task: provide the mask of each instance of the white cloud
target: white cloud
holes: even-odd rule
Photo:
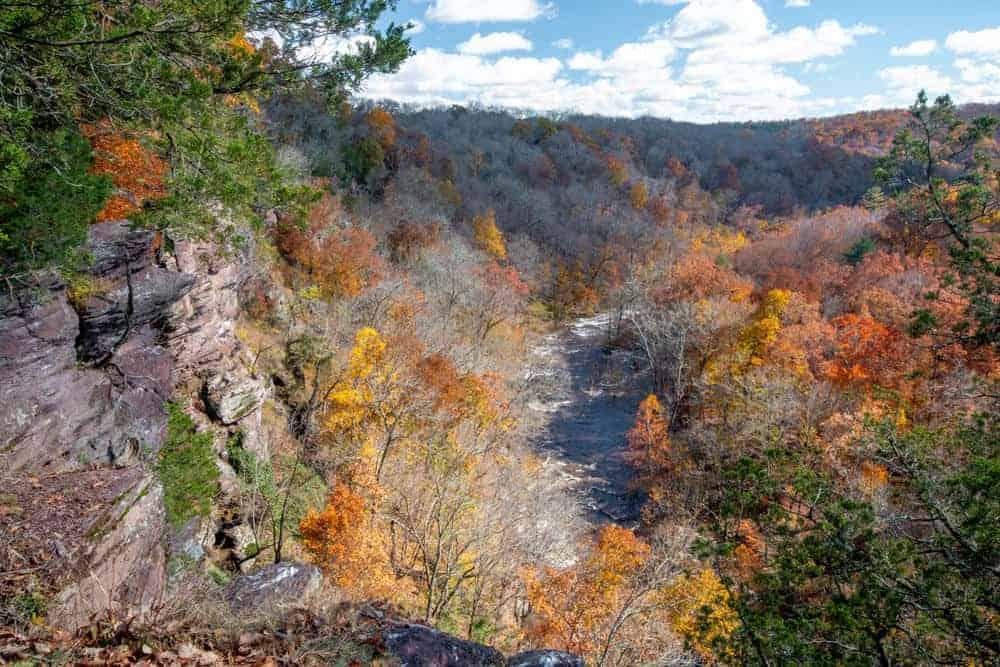
[[[488,40],[490,34],[465,43],[460,54],[425,48],[405,63],[397,74],[372,77],[365,94],[372,98],[389,98],[422,105],[468,103],[542,111],[568,110],[617,116],[649,115],[697,121],[762,120],[826,114],[843,110],[843,100],[815,97],[807,86],[786,70],[792,65],[806,65],[800,71],[823,72],[823,59],[841,55],[862,37],[878,31],[864,24],[846,26],[834,21],[782,30],[770,23],[760,3],[754,0],[636,0],[640,2],[677,6],[675,18],[650,29],[642,40],[623,43],[610,51],[576,51],[563,62],[556,58],[506,57],[494,60],[486,55],[495,51],[471,47],[470,42]],[[512,0],[503,7],[455,0],[434,0],[431,11],[457,21],[457,5],[470,9],[461,20],[491,20],[514,4],[523,8],[526,0]],[[560,48],[573,48],[567,38],[552,44]],[[530,0],[534,8],[545,0]]]
[[[366,43],[373,44],[375,39],[368,35],[360,34],[349,37],[343,37],[335,35],[331,35],[320,38],[308,45],[298,49],[295,55],[307,62],[329,62],[337,56],[356,53],[360,45]]]
[[[433,0],[426,12],[426,18],[433,21],[448,23],[483,22],[518,21],[532,21],[553,11],[555,6],[550,3],[541,3],[537,0],[508,0],[496,1],[474,0]]]
[[[890,50],[890,55],[896,57],[918,57],[930,55],[936,50],[937,46],[936,40],[931,39],[929,40],[918,40],[901,47],[892,47]]]
[[[477,32],[466,41],[457,45],[456,49],[459,53],[467,55],[486,55],[512,51],[529,51],[533,50],[532,42],[519,33],[511,32],[498,32],[482,35]]]
[[[569,38],[562,38],[553,42],[552,45],[556,48],[566,50],[572,49],[574,46],[574,41]]]
[[[964,57],[957,58],[953,64],[959,75],[960,82],[953,91],[955,99],[964,102],[991,102],[1000,101],[1000,27],[972,32],[968,31],[960,31],[949,34],[945,43],[948,49]]]
[[[784,7],[796,8],[800,8],[809,7],[811,3],[811,0],[787,0]]]
[[[672,44],[665,39],[644,42],[626,43],[620,46],[607,58],[603,57],[600,51],[576,53],[567,63],[570,69],[587,71],[602,76],[608,76],[661,69],[667,66],[673,58],[675,50]]]
[[[888,85],[888,101],[895,105],[907,105],[911,104],[920,90],[926,90],[932,99],[938,95],[950,92],[954,86],[951,79],[934,68],[926,65],[914,65],[912,66],[898,66],[881,69],[878,73],[879,77]]]
[[[1000,56],[1000,27],[973,32],[967,31],[960,31],[949,34],[946,39],[945,45],[955,53],[965,55]]]

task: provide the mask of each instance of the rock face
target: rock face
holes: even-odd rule
[[[90,547],[77,560],[82,576],[78,581],[61,592],[49,614],[49,623],[57,627],[75,629],[87,624],[93,616],[111,611],[123,617],[144,615],[162,598],[165,578],[165,555],[161,537],[165,531],[162,491],[158,481],[150,474],[140,479],[88,527],[86,535]]]
[[[502,654],[493,648],[462,640],[421,625],[404,625],[384,632],[383,637],[389,653],[394,657],[400,660],[402,667],[484,667],[501,666],[506,663]]]
[[[236,578],[228,586],[225,595],[235,614],[273,614],[302,603],[317,592],[322,584],[322,573],[316,566],[291,562],[283,562],[269,565],[251,574]]]
[[[123,221],[92,226],[88,246],[94,258],[91,278],[99,287],[74,308],[68,301],[66,286],[56,277],[45,277],[26,289],[0,297],[0,455],[0,462],[13,470],[28,469],[51,471],[69,470],[92,463],[131,464],[141,449],[158,450],[167,418],[162,406],[173,390],[171,354],[157,343],[166,308],[191,288],[196,276],[169,271],[156,264],[158,239],[152,232],[132,231]]]
[[[93,259],[89,272],[104,287],[79,306],[80,333],[78,341],[79,355],[82,361],[91,362],[107,360],[121,343],[134,334],[148,338],[162,323],[168,307],[189,291],[197,280],[194,275],[169,270],[157,264],[160,244],[159,235],[151,230],[131,230],[126,221],[106,223],[92,227],[89,235],[88,246]]]
[[[254,431],[266,386],[247,372],[234,329],[240,311],[237,290],[249,263],[238,258],[219,258],[215,246],[180,241],[167,253],[162,235],[118,221],[92,225],[87,248],[92,259],[82,290],[71,291],[58,275],[37,276],[33,283],[0,290],[0,489],[15,487],[34,475],[59,491],[51,497],[68,499],[62,515],[74,516],[69,500],[88,511],[77,524],[89,529],[63,531],[53,540],[68,556],[61,558],[63,576],[48,579],[58,591],[50,620],[57,625],[74,628],[94,614],[112,609],[124,615],[141,615],[162,592],[165,582],[165,544],[176,545],[185,556],[196,559],[213,525],[196,525],[193,535],[170,536],[163,517],[162,494],[152,466],[166,430],[165,404],[177,389],[205,403],[206,420],[229,426],[239,421],[260,455],[266,454],[268,440]],[[279,588],[302,591],[316,585],[318,570],[302,570]],[[50,541],[44,533],[46,520],[33,522],[40,534],[19,533],[18,538],[42,551]],[[88,475],[100,478],[103,492],[86,488]],[[36,503],[27,488],[22,507]],[[37,502],[53,503],[48,495]]]
[[[202,387],[201,396],[209,415],[214,419],[225,425],[234,425],[242,419],[257,410],[264,397],[266,389],[261,382],[246,375],[213,373],[205,381]]]
[[[507,667],[586,667],[585,662],[580,658],[574,655],[558,651],[546,650],[538,650],[518,654],[508,659],[506,663]]]

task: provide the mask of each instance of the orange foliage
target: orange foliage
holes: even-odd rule
[[[633,207],[638,210],[644,209],[649,200],[648,189],[644,182],[636,182],[631,187],[629,191],[630,202]]]
[[[379,541],[379,531],[372,524],[371,516],[364,497],[341,482],[337,482],[330,494],[326,505],[322,511],[310,510],[300,524],[303,547],[315,562],[320,565],[336,585],[360,596],[371,597],[383,597],[391,592],[393,580],[383,548]]]
[[[753,285],[729,268],[719,264],[702,252],[688,252],[672,267],[665,285],[656,292],[656,300],[662,303],[667,303],[682,300],[698,300],[716,296],[726,296],[735,301],[745,300],[750,294]]]
[[[390,113],[380,107],[373,107],[365,117],[365,121],[370,133],[380,144],[385,151],[394,146],[396,139],[396,128],[395,121]]]
[[[671,464],[670,455],[670,440],[668,426],[661,404],[654,394],[650,394],[639,405],[634,425],[626,434],[628,445],[624,458],[628,464],[648,474],[669,468]]]
[[[145,202],[166,196],[165,179],[169,168],[166,162],[150,150],[143,147],[139,140],[115,131],[104,123],[93,126],[86,126],[82,129],[92,144],[94,154],[93,173],[109,176],[116,190],[96,217],[97,222],[122,219],[140,210]]]
[[[546,568],[543,574],[529,572],[525,574],[526,596],[532,608],[533,616],[526,628],[526,637],[532,645],[551,647],[586,656],[593,656],[606,638],[608,628],[618,610],[617,606],[631,577],[641,569],[651,554],[649,546],[628,529],[612,524],[602,528],[589,558],[579,566],[562,570]]]
[[[622,186],[628,179],[629,171],[627,166],[619,159],[613,156],[607,156],[605,159],[605,165],[608,171],[611,182],[616,186]]]
[[[665,198],[661,197],[652,197],[647,204],[647,210],[653,218],[658,224],[665,224],[669,221],[671,212],[670,208]]]
[[[331,225],[339,216],[339,203],[330,193],[325,193],[311,210],[306,225],[302,226],[290,220],[280,220],[276,228],[276,244],[278,249],[289,262],[303,271],[307,279],[323,292],[331,296],[350,297],[377,283],[383,271],[382,261],[375,252],[376,240],[368,231],[354,227],[339,230]]]
[[[851,313],[836,318],[831,322],[837,329],[834,357],[826,366],[826,376],[840,385],[856,384],[866,386],[876,382],[885,386],[892,386],[898,379],[902,371],[904,350],[902,334],[876,320],[867,314],[860,315]]]
[[[436,245],[439,241],[441,228],[438,223],[419,224],[407,221],[403,221],[387,235],[387,241],[392,261],[399,263],[409,261],[417,257],[423,249]]]

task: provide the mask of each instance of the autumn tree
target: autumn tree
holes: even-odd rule
[[[525,637],[534,645],[560,648],[586,657],[590,665],[643,664],[661,660],[679,638],[710,660],[708,648],[728,639],[737,624],[730,600],[720,582],[701,572],[693,578],[683,573],[692,534],[681,526],[660,526],[648,543],[630,530],[612,524],[600,529],[588,554],[578,565],[561,569],[550,568],[525,571],[526,595],[532,611],[524,622]]]
[[[649,394],[639,405],[634,425],[626,434],[628,446],[625,453],[626,461],[633,467],[649,477],[670,467],[670,448],[669,425],[659,401],[655,394]]]
[[[71,249],[82,242],[94,203],[108,194],[103,180],[80,179],[91,167],[79,149],[80,124],[106,123],[124,142],[117,147],[153,168],[132,174],[159,190],[157,161],[137,153],[131,137],[147,137],[148,147],[169,165],[168,195],[157,199],[148,216],[159,225],[188,232],[211,228],[214,207],[222,204],[235,219],[252,220],[260,207],[294,208],[300,200],[299,186],[276,160],[274,147],[233,101],[242,96],[265,96],[312,85],[332,100],[358,88],[371,72],[393,72],[410,53],[403,26],[375,27],[389,4],[357,0],[342,3],[306,2],[291,6],[265,2],[239,3],[217,0],[164,4],[123,2],[85,3],[57,0],[0,9],[5,67],[0,72],[0,88],[7,92],[0,101],[0,216],[4,220],[3,272],[18,271],[60,258],[66,253],[38,253],[38,236],[46,227],[54,248]],[[360,45],[358,53],[323,59],[300,47],[321,39],[349,36],[362,25],[372,38]],[[52,192],[66,191],[81,209],[51,226],[52,206],[41,206],[34,194],[47,185]],[[266,48],[248,48],[236,38],[247,34],[277,36]]]
[[[381,532],[374,523],[371,510],[364,496],[338,481],[330,493],[325,507],[321,510],[311,509],[301,522],[299,528],[303,547],[313,560],[322,567],[336,585],[363,598],[371,597],[384,598],[398,585],[389,569]]]
[[[474,238],[480,248],[498,260],[505,260],[507,256],[506,244],[502,233],[496,225],[496,218],[494,209],[489,209],[483,214],[475,216],[472,223]]]

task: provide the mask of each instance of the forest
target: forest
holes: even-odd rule
[[[284,664],[367,664],[378,642],[356,638],[364,614],[398,618],[510,654],[540,649],[570,653],[589,665],[995,664],[1000,655],[1000,106],[962,106],[921,93],[910,108],[778,122],[699,125],[659,119],[527,114],[478,107],[416,108],[359,96],[365,77],[397,69],[411,52],[402,27],[372,28],[392,4],[377,0],[102,2],[57,1],[0,8],[0,270],[9,297],[0,310],[0,372],[16,366],[13,334],[37,293],[57,293],[80,323],[69,373],[105,373],[117,391],[131,372],[117,356],[132,344],[172,351],[175,316],[142,315],[136,258],[145,253],[165,272],[195,247],[213,274],[232,269],[236,308],[225,330],[243,374],[262,388],[252,411],[215,399],[230,380],[209,376],[210,354],[177,369],[153,409],[163,423],[157,441],[136,442],[126,464],[93,447],[46,458],[24,419],[0,415],[0,662],[62,652],[66,663],[116,653],[120,665],[194,645],[236,665],[283,654]],[[135,467],[162,492],[164,589],[156,604],[133,613],[111,607],[68,629],[54,610],[71,573],[49,533],[77,534],[30,511],[35,492],[97,506],[100,485],[48,487],[70,475],[118,475]],[[315,565],[324,580],[309,618],[253,654],[247,647],[280,621],[247,620],[218,602],[224,591],[267,567],[288,562]],[[544,393],[572,354],[588,354],[571,379],[628,421],[597,436],[600,450],[587,472],[566,453],[593,434],[573,431],[587,409]],[[95,231],[123,220],[152,237],[151,249],[127,250],[123,279],[106,270]],[[296,46],[362,25],[372,38],[356,53],[321,64],[300,61]],[[115,299],[123,300],[123,334],[88,340]],[[174,546],[200,530],[211,544],[196,556]],[[587,476],[606,476],[615,504],[597,500]],[[10,370],[11,386],[33,381]]]

